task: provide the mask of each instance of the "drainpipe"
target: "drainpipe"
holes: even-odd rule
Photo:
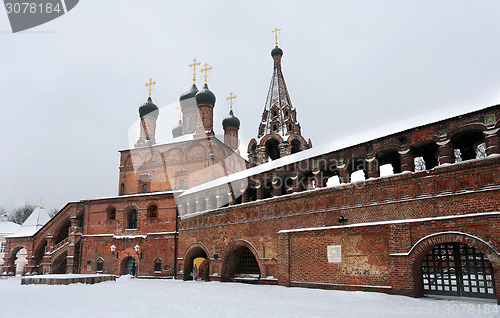
[[[179,216],[178,209],[176,206],[176,215],[175,224],[174,243],[174,279],[178,278],[177,277],[177,258],[178,240],[178,220]]]

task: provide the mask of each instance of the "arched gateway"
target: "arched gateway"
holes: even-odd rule
[[[137,262],[134,257],[129,257],[125,260],[124,261],[124,265],[122,273],[125,275],[128,275],[137,276],[138,269]]]
[[[224,258],[222,270],[222,277],[223,281],[258,282],[261,276],[261,270],[257,258],[251,248],[245,244],[237,244],[228,250]]]
[[[426,254],[422,262],[421,268],[422,274],[422,285],[425,294],[430,294],[488,298],[496,299],[496,293],[493,267],[490,261],[486,258],[482,252],[469,245],[455,242],[446,242],[435,246]]]

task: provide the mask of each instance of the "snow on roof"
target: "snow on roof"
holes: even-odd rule
[[[13,234],[14,233],[21,227],[21,225],[11,222],[7,221],[4,221],[0,222],[0,237],[1,237]]]
[[[404,131],[455,117],[483,109],[485,108],[470,104],[461,104],[440,109],[386,125],[374,129],[363,131],[345,138],[338,139],[317,147],[312,148],[265,163],[261,165],[214,180],[192,188],[184,192],[181,197],[240,180],[290,164],[353,146]]]
[[[50,219],[50,217],[44,208],[39,206],[34,210],[31,214],[24,222],[18,230],[12,235],[6,237],[23,237],[32,236],[47,223]]]

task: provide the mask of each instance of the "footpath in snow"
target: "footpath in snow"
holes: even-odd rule
[[[500,317],[500,308],[495,301],[462,298],[458,299],[440,300],[429,298],[416,299],[408,297],[387,295],[381,293],[336,291],[234,283],[204,282],[185,282],[178,280],[133,279],[128,276],[122,276],[115,282],[108,282],[92,285],[77,284],[67,285],[20,285],[20,277],[0,279],[0,317],[35,317],[39,318],[68,317],[76,318],[101,317],[145,317],[149,318],[162,317],[197,317],[201,315],[208,318],[217,317],[239,318],[272,317],[344,317],[367,318],[382,317],[386,318],[397,317],[411,318],[416,317]]]

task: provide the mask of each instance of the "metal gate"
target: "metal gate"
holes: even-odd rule
[[[137,276],[137,262],[134,258],[130,257],[126,262],[125,270],[125,274],[128,275]]]
[[[252,252],[247,248],[245,248],[245,249],[240,255],[239,261],[237,265],[236,273],[239,274],[260,274],[260,269],[256,259]]]
[[[424,293],[429,294],[489,298],[496,298],[496,294],[492,264],[481,252],[470,246],[458,243],[444,243],[436,246],[426,255],[422,263],[422,278]]]

